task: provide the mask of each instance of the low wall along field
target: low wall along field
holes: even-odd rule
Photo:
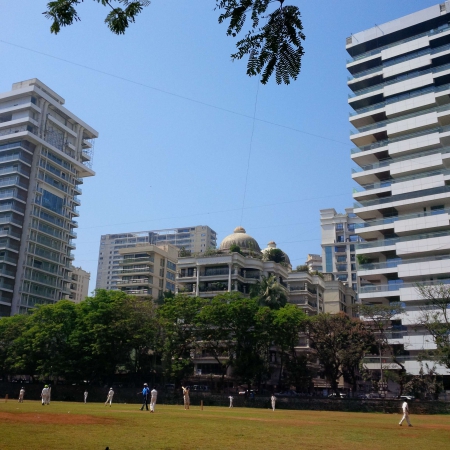
[[[369,399],[332,399],[317,397],[309,397],[291,398],[281,397],[277,399],[277,409],[329,411],[397,413],[401,410],[402,400],[394,399],[387,400]],[[25,400],[39,400],[43,384],[0,383],[0,399],[4,399],[7,394],[10,399],[17,399],[21,385],[25,388]],[[411,414],[450,414],[450,402],[436,401],[417,401],[409,401]],[[58,401],[83,402],[85,386],[55,385],[52,389],[52,401]],[[200,405],[201,400],[205,406],[229,407],[229,394],[218,394],[191,392],[190,398],[192,405]],[[128,388],[114,387],[114,403],[133,404],[142,404],[141,388]],[[243,396],[233,395],[233,403],[235,407],[261,408],[265,409],[270,407],[270,398],[266,396],[257,396],[253,399],[247,399]],[[158,391],[158,404],[183,405],[183,399],[181,389],[174,392],[166,392]],[[87,388],[88,391],[88,403],[105,402],[109,386],[103,387],[91,386]]]

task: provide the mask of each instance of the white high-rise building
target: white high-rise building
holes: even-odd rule
[[[138,245],[147,243],[153,245],[166,244],[170,244],[179,248],[184,248],[187,253],[196,254],[200,254],[211,248],[216,248],[217,238],[216,232],[209,227],[204,225],[197,226],[150,231],[121,233],[115,234],[101,235],[98,263],[96,285],[96,289],[118,289],[117,282],[119,280],[120,270],[119,262],[121,258],[119,250],[125,248],[130,248]]]
[[[355,231],[356,226],[363,221],[355,215],[352,208],[347,208],[344,213],[337,213],[334,208],[320,210],[321,230],[322,260],[322,272],[333,274],[333,278],[342,282],[357,292],[357,275],[355,246],[361,239]]]
[[[356,129],[350,138],[356,147],[351,151],[352,159],[359,169],[353,171],[353,178],[363,189],[354,194],[355,204],[354,213],[366,222],[357,226],[356,231],[365,241],[356,245],[356,254],[359,261],[358,278],[364,281],[359,288],[359,298],[363,303],[386,304],[399,301],[405,308],[405,313],[392,322],[393,343],[404,347],[403,361],[408,372],[417,374],[420,368],[417,358],[422,349],[433,349],[433,339],[423,330],[416,328],[421,307],[424,303],[416,289],[417,284],[432,285],[436,283],[450,284],[450,24],[450,2],[443,3],[358,33],[348,38],[346,48],[352,59],[347,65],[352,77],[347,86],[353,91],[348,102],[354,111],[349,120]],[[449,373],[440,367],[441,373]]]
[[[91,167],[93,139],[99,136],[95,130],[65,108],[63,98],[36,78],[13,84],[11,91],[0,94],[0,297],[0,317],[24,312],[38,304],[53,303],[70,295],[71,267],[77,223],[80,188],[84,177],[95,175]]]

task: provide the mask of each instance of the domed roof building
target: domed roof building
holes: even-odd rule
[[[240,247],[241,252],[246,253],[254,252],[259,253],[261,252],[260,246],[254,238],[246,233],[246,230],[240,226],[235,228],[233,233],[225,237],[222,241],[220,245],[219,250],[223,252],[229,251],[232,245],[236,245]]]
[[[277,249],[277,247],[275,242],[274,241],[270,241],[267,245],[268,245],[267,248],[266,248],[262,250],[263,258],[264,258],[265,253],[268,252],[273,249]],[[289,265],[291,264],[290,260],[288,255],[280,249],[277,250],[280,250],[284,256],[284,262]]]

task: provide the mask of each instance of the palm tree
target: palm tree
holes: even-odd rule
[[[260,281],[255,285],[251,292],[252,296],[257,297],[261,306],[267,306],[273,309],[278,309],[286,305],[288,299],[287,294],[283,286],[279,283],[274,275],[270,275],[269,277],[262,276]]]

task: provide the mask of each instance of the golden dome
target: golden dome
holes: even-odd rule
[[[246,230],[240,226],[235,228],[233,233],[225,237],[222,241],[220,245],[219,250],[225,251],[230,249],[231,245],[238,245],[243,252],[248,251],[261,252],[260,248],[256,240],[252,237],[246,233]]]

